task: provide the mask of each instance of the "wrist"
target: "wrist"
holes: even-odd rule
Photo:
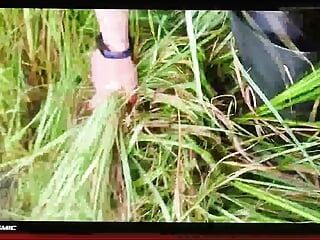
[[[124,38],[119,37],[119,35],[112,33],[104,31],[101,31],[103,42],[110,50],[111,51],[117,52],[121,52],[127,50],[130,46],[128,37],[122,37]]]
[[[104,44],[107,45],[110,50],[113,51],[119,52],[127,50],[129,48],[128,23],[128,10],[96,10],[97,19],[98,21]]]
[[[104,43],[102,34],[100,33],[97,38],[97,46],[101,53],[105,58],[112,59],[123,59],[127,58],[131,56],[131,51],[129,47],[125,48],[123,49],[125,50],[121,50],[122,48],[120,44],[117,44],[118,47],[116,49],[114,44],[112,49],[106,44]]]

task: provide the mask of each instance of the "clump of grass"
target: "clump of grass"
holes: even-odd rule
[[[96,220],[102,220],[108,205],[106,194],[108,187],[104,182],[109,181],[109,174],[112,161],[112,149],[116,138],[119,115],[119,103],[111,98],[106,106],[99,109],[82,125],[70,140],[66,144],[57,157],[56,162],[56,166],[48,184],[40,195],[37,205],[32,210],[31,219],[52,219],[75,220],[81,219]],[[90,192],[90,199],[88,199],[87,192]]]
[[[232,50],[233,44],[226,11],[195,11],[186,13],[182,11],[130,11],[130,31],[134,41],[134,57],[138,67],[140,84],[138,105],[131,112],[126,112],[125,101],[121,98],[110,98],[107,103],[91,115],[79,121],[76,114],[79,103],[89,99],[91,94],[88,76],[89,70],[89,56],[94,46],[94,37],[97,32],[97,26],[92,11],[62,10],[33,10],[5,9],[0,11],[1,28],[6,29],[0,42],[0,53],[4,60],[0,68],[1,93],[0,98],[0,120],[1,142],[0,183],[10,180],[14,185],[0,212],[3,218],[37,220],[73,220],[168,221],[251,222],[319,222],[319,205],[318,158],[319,128],[316,123],[294,123],[277,116],[278,111],[287,106],[285,99],[290,98],[292,104],[313,99],[318,71],[312,74],[256,111],[260,115],[239,115],[239,108],[244,108],[241,93],[246,91],[247,85],[238,77],[248,77]],[[233,89],[220,96],[214,88],[225,74],[229,76],[224,79],[233,79]],[[220,74],[207,75],[208,68]],[[251,124],[258,124],[254,130],[246,128]],[[266,114],[276,112],[276,118]]]

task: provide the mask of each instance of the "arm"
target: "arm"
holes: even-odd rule
[[[127,50],[129,47],[129,39],[128,32],[129,34],[128,25],[128,10],[99,10],[101,9],[95,11],[99,25],[105,44],[109,47],[111,51],[115,51],[119,52]]]
[[[128,97],[130,97],[137,85],[137,75],[136,68],[132,61],[131,57],[120,59],[112,59],[104,57],[98,49],[92,54],[91,65],[91,78],[95,90],[95,94],[92,99],[90,104],[91,108],[95,108],[99,104],[105,102],[107,97],[115,91],[124,91]],[[129,47],[128,15],[128,10],[114,10],[100,9],[95,11],[96,15],[102,35],[104,43],[112,52],[121,52],[126,51]]]

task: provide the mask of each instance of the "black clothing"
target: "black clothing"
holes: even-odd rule
[[[292,81],[298,81],[305,73],[311,69],[310,62],[317,63],[320,59],[320,22],[317,21],[320,16],[320,10],[304,10],[306,11],[283,12],[279,11],[271,12],[262,11],[254,12],[255,11],[248,12],[249,20],[244,16],[242,12],[231,12],[232,29],[240,55],[240,59],[246,70],[248,70],[251,77],[268,98],[270,99],[286,89],[286,86],[290,86]],[[291,117],[300,116],[304,119],[308,119],[308,117],[313,105],[312,103],[305,103],[293,107],[294,112],[284,114]],[[288,48],[281,40],[283,36],[289,36],[291,40],[300,52]],[[311,61],[306,61],[304,57]]]

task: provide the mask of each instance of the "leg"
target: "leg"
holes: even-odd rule
[[[298,81],[303,74],[310,69],[310,64],[293,51],[281,45],[275,36],[279,35],[279,31],[284,30],[291,37],[293,37],[293,41],[297,43],[301,38],[295,34],[298,31],[293,31],[293,27],[285,25],[279,30],[280,26],[274,26],[273,30],[264,24],[260,18],[255,21],[261,28],[268,38],[261,37],[263,36],[253,30],[257,26],[250,26],[241,15],[241,13],[231,12],[232,30],[234,34],[242,63],[246,69],[250,69],[249,73],[251,77],[268,98],[270,99],[283,91],[294,82]],[[302,104],[294,107],[294,111],[304,119],[309,115],[312,107],[312,103],[308,104]],[[319,54],[314,51],[310,52],[300,52],[313,63],[319,60]],[[280,17],[282,12],[267,12],[271,17],[277,18],[281,21]],[[256,15],[263,14],[264,12],[256,12]],[[296,114],[288,114],[287,116],[293,117]],[[298,25],[296,29],[300,29]]]

